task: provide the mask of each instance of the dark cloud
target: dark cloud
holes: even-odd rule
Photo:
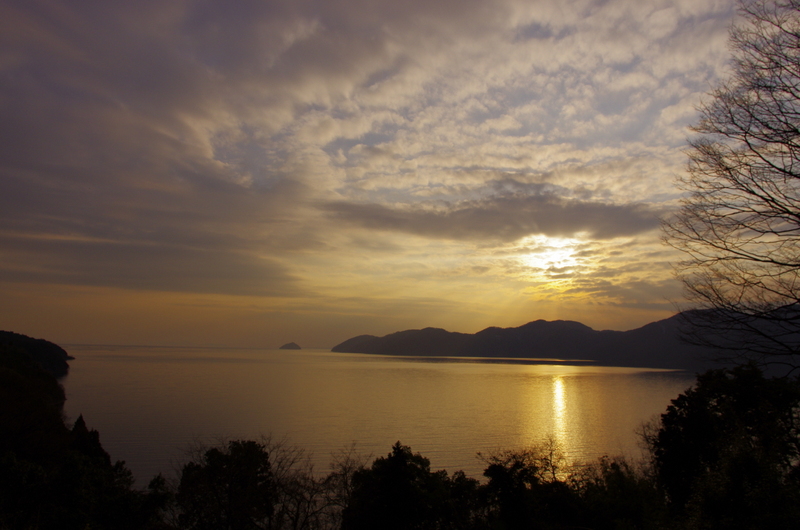
[[[262,258],[318,245],[315,235],[292,225],[290,213],[300,188],[288,181],[267,193],[222,182],[206,185],[197,182],[177,188],[148,189],[87,185],[65,179],[61,184],[6,176],[0,202],[0,272],[5,280],[109,286],[137,289],[254,295],[285,295],[299,292],[296,280],[276,260]]]
[[[453,205],[443,210],[434,211],[418,207],[396,208],[375,204],[362,204],[342,202],[331,203],[324,206],[331,217],[371,229],[403,232],[428,237],[460,240],[477,239],[511,242],[530,235],[541,235],[567,237],[582,233],[594,238],[603,239],[632,235],[652,230],[659,226],[659,212],[644,204],[614,205],[565,199],[549,195],[522,197],[498,197]]]
[[[166,245],[61,239],[25,239],[0,236],[0,267],[5,281],[53,284],[86,285],[145,290],[263,296],[288,296],[302,294],[295,279],[281,264],[251,254]]]

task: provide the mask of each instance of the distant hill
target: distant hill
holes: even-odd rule
[[[713,352],[709,349],[685,343],[681,338],[681,314],[649,324],[637,329],[628,331],[597,331],[578,322],[537,320],[515,328],[490,327],[474,334],[457,333],[435,328],[402,331],[381,337],[362,335],[349,339],[331,349],[335,352],[363,353],[391,355],[549,359],[557,359],[569,362],[586,361],[600,365],[701,370],[712,365],[708,360]]]
[[[36,339],[17,333],[6,331],[0,331],[0,346],[12,347],[25,352],[29,357],[35,361],[46,371],[58,378],[66,376],[68,372],[69,368],[67,361],[74,359],[64,349],[53,343],[43,339]]]
[[[299,345],[294,342],[290,342],[279,347],[281,348],[278,349],[287,350],[300,350],[301,348]]]

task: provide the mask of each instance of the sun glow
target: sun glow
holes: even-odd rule
[[[526,240],[522,245],[526,252],[520,256],[522,261],[526,266],[541,272],[549,271],[554,272],[565,271],[578,265],[576,252],[579,241],[574,238],[561,238],[542,236],[534,236]]]

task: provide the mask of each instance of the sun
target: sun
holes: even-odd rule
[[[520,257],[523,264],[528,267],[542,272],[547,271],[567,270],[578,266],[579,262],[577,254],[578,240],[574,238],[566,238],[542,236],[532,236],[523,241]]]

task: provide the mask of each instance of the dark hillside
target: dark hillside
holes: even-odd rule
[[[54,343],[41,339],[36,339],[17,333],[5,331],[0,331],[0,346],[6,346],[20,350],[25,352],[25,354],[35,361],[45,370],[57,378],[63,377],[67,375],[69,368],[67,361],[72,359],[64,349]]]
[[[133,477],[122,461],[114,463],[101,444],[98,432],[87,427],[81,415],[72,426],[65,424],[63,406],[65,399],[64,390],[55,377],[66,375],[68,354],[53,343],[10,332],[0,332],[0,529],[12,528],[45,530],[120,529],[166,528],[150,524],[158,522],[158,511],[163,504],[156,489],[158,481],[149,493],[133,489]]]
[[[474,334],[457,333],[435,328],[402,331],[381,337],[363,335],[348,340],[334,347],[332,351],[341,352],[420,356],[449,356],[507,358],[554,359],[568,361],[589,361],[601,365],[699,370],[706,366],[711,351],[685,342],[681,339],[681,318],[677,316],[649,324],[637,329],[624,332],[616,331],[597,331],[578,322],[537,320],[516,328],[491,327]]]

